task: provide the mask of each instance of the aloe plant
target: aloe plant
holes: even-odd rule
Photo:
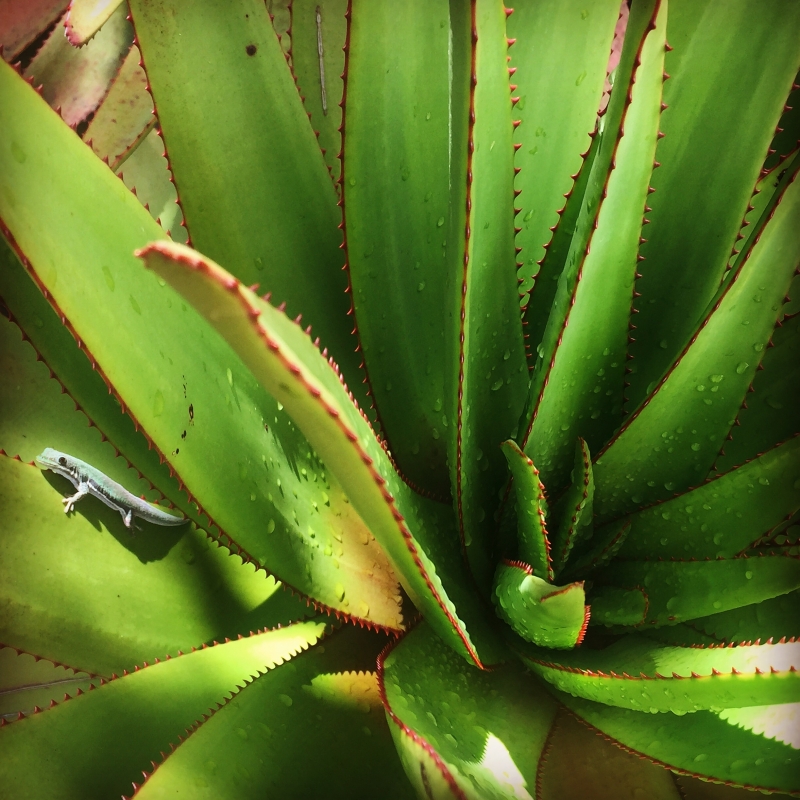
[[[495,0],[316,0],[269,8],[259,0],[106,3],[43,1],[6,7],[0,73],[0,202],[3,359],[0,478],[2,604],[0,786],[14,797],[185,797],[737,798],[748,789],[798,796],[798,509],[800,505],[796,287],[800,250],[800,190],[795,76],[800,65],[800,6],[795,2],[664,0],[522,1],[513,13]],[[59,498],[69,485],[32,464],[46,446],[80,457],[149,501],[170,506],[192,521],[185,528],[127,531],[116,512],[89,498],[65,516]]]

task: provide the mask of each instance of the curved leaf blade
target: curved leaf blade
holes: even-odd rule
[[[800,242],[795,234],[800,225],[800,181],[795,180],[800,163],[796,157],[783,180],[784,191],[776,197],[776,205],[764,212],[762,233],[754,238],[752,248],[743,256],[689,343],[656,388],[597,457],[594,471],[597,490],[596,513],[602,522],[636,507],[669,497],[672,493],[698,484],[705,478],[730,428],[755,372],[754,357],[763,351],[775,328],[782,300],[791,283],[800,253]]]
[[[764,556],[711,561],[617,561],[593,576],[599,594],[605,585],[645,592],[647,596],[647,612],[644,622],[649,625],[665,625],[693,619],[759,602],[800,588],[800,561],[792,557],[776,556]]]
[[[457,316],[456,298],[451,290],[463,262],[463,231],[455,232],[446,227],[458,198],[451,199],[451,139],[461,120],[452,120],[447,112],[450,102],[449,45],[451,37],[448,0],[411,0],[403,3],[356,2],[352,7],[347,56],[343,174],[342,188],[345,213],[348,267],[353,291],[354,317],[380,423],[400,470],[418,485],[448,499],[450,492],[446,463],[448,438],[457,421],[444,405],[446,396],[454,392],[448,364],[450,328]]]
[[[630,532],[618,553],[619,559],[666,558],[731,558],[743,552],[765,533],[800,507],[800,489],[796,477],[800,471],[800,437],[796,437],[740,467],[695,489],[632,515]]]
[[[139,253],[148,267],[154,270],[202,314],[237,353],[263,387],[285,407],[328,468],[337,476],[352,505],[383,547],[415,604],[422,610],[440,635],[464,656],[479,665],[496,660],[499,654],[479,600],[470,591],[469,583],[454,552],[450,508],[415,494],[399,477],[390,458],[365,417],[349,396],[331,361],[327,363],[307,334],[280,311],[260,299],[217,265],[188,248],[171,243],[154,243]],[[451,551],[443,558],[429,559],[436,548],[447,550],[449,541]]]
[[[511,471],[516,499],[519,556],[525,563],[530,564],[535,574],[548,582],[552,582],[554,575],[550,544],[546,524],[547,506],[543,488],[538,471],[531,460],[527,457],[513,440],[508,440],[501,445]]]
[[[660,121],[664,50],[669,6],[663,1],[632,15],[605,123],[605,129],[584,204],[584,208],[566,264],[543,343],[543,357],[537,362],[528,403],[530,410],[523,446],[541,471],[545,485],[553,492],[567,486],[573,461],[573,443],[580,435],[593,453],[601,448],[618,426],[622,411],[624,373],[639,242]]]
[[[0,768],[0,777],[7,790],[24,797],[47,796],[55,798],[105,798],[124,793],[156,759],[219,703],[226,701],[228,693],[236,693],[239,683],[246,683],[316,642],[326,628],[323,622],[309,621],[201,650],[139,669],[61,704],[1,729],[0,734],[4,755]],[[41,759],[42,747],[47,749],[48,759]]]
[[[423,623],[407,635],[389,652],[379,659],[379,678],[384,705],[397,741],[412,740],[432,757],[440,784],[447,782],[451,795],[460,798],[511,797],[520,800],[530,800],[536,789],[537,769],[546,738],[556,712],[555,706],[540,688],[512,664],[487,674],[471,669],[436,637],[429,625]],[[420,760],[411,753],[403,760],[406,770],[414,785],[424,784],[427,770],[423,771],[420,782]],[[424,689],[417,688],[424,675]]]
[[[630,346],[632,354],[628,408],[635,409],[649,393],[648,385],[658,381],[693,332],[715,294],[800,61],[800,9],[790,1],[765,5],[757,0],[736,0],[722,7],[712,2],[671,2],[667,38],[673,50],[666,58],[666,70],[671,76],[665,87],[664,137],[659,144],[656,157],[663,165],[653,176],[652,214],[642,249],[642,277],[636,288],[643,295],[637,303],[635,342]],[[754,58],[763,60],[759,71],[749,70]]]
[[[398,762],[381,704],[374,668],[380,637],[347,626],[324,639],[324,646],[312,647],[250,683],[180,744],[146,779],[134,796],[139,800],[186,797],[225,800],[271,796],[292,797],[332,797],[375,796],[412,799],[413,793]],[[357,752],[358,769],[343,768]],[[302,758],[302,769],[295,768]]]
[[[800,664],[800,643],[752,645],[733,648],[718,646],[671,647],[657,643],[644,636],[630,635],[602,650],[587,651],[582,649],[555,653],[542,648],[526,646],[522,649],[523,659],[532,670],[560,690],[596,702],[647,713],[669,712],[684,713],[705,709],[738,708],[759,705],[794,703],[800,701],[800,679],[797,669]]]
[[[507,22],[508,35],[517,41],[511,53],[513,93],[519,98],[514,110],[521,122],[515,133],[515,140],[522,143],[515,156],[515,165],[519,169],[514,188],[519,192],[517,222],[520,228],[515,239],[522,265],[519,270],[521,303],[526,307],[527,320],[547,317],[558,275],[546,270],[545,247],[554,237],[550,227],[560,225],[565,196],[574,186],[572,175],[581,169],[581,154],[588,148],[602,94],[609,54],[620,7],[616,0],[605,0],[590,5],[577,1],[550,0],[538,4],[519,3]],[[539,342],[536,338],[529,343],[535,348]]]
[[[557,698],[574,713],[625,749],[641,755],[676,772],[734,786],[796,793],[800,787],[798,783],[798,751],[783,738],[774,738],[775,731],[758,730],[756,724],[764,709],[742,709],[723,712],[702,711],[682,716],[671,714],[654,715],[600,704],[559,692]],[[784,719],[791,725],[791,706],[780,707]]]
[[[265,6],[260,0],[233,0],[222,5],[212,0],[188,4],[174,0],[135,0],[131,4],[132,17],[192,244],[225,265],[248,285],[258,283],[279,302],[285,301],[292,316],[302,313],[342,366],[361,401],[363,397],[355,339],[351,336],[343,264],[336,193]]]

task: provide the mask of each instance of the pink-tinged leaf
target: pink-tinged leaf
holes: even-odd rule
[[[0,47],[4,49],[3,58],[12,63],[17,55],[60,16],[67,4],[64,0],[0,0]]]
[[[133,30],[126,17],[126,9],[122,6],[109,20],[101,33],[86,48],[74,49],[65,38],[61,28],[58,24],[24,73],[36,86],[43,85],[42,95],[51,107],[61,109],[61,116],[68,125],[74,126],[96,109],[108,91],[109,87],[133,41]]]
[[[155,122],[152,98],[147,90],[147,78],[140,64],[140,53],[135,44],[129,51],[106,97],[96,111],[83,137],[101,159],[108,158],[113,169],[117,169],[143,140]]]
[[[104,24],[121,5],[127,9],[127,4],[120,0],[71,0],[65,21],[66,37],[71,44],[75,46],[85,45],[101,28]]]

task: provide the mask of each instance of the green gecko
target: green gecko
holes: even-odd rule
[[[154,524],[168,526],[182,525],[190,520],[166,512],[137,497],[100,471],[82,460],[48,447],[34,460],[41,469],[48,469],[70,480],[77,490],[74,495],[64,498],[65,513],[69,513],[80,499],[87,495],[93,496],[121,514],[123,522],[128,529],[133,529],[133,518],[137,517]]]

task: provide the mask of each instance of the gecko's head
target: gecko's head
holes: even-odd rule
[[[42,469],[50,469],[57,472],[65,472],[68,468],[68,460],[64,455],[51,448],[47,448],[35,458],[35,463]]]

